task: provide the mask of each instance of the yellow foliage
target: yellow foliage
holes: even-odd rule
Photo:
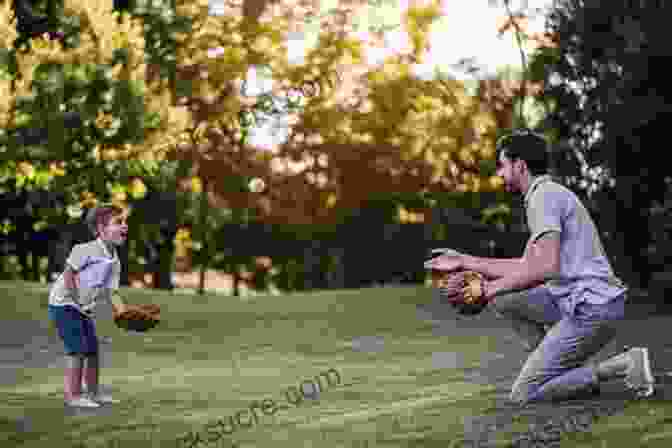
[[[17,173],[30,179],[33,179],[35,175],[35,168],[30,162],[24,161],[17,163]]]
[[[327,208],[334,208],[337,202],[337,198],[336,194],[332,193],[328,195],[326,203]]]
[[[108,129],[112,127],[114,120],[114,116],[111,114],[103,112],[105,111],[100,110],[95,121],[95,125],[100,129]]]
[[[489,179],[489,183],[491,188],[495,190],[501,189],[504,185],[504,181],[502,177],[498,176],[491,176]]]
[[[429,40],[430,25],[442,15],[441,8],[441,2],[437,0],[431,4],[424,6],[412,6],[406,12],[404,18],[405,27],[413,46],[413,54],[418,57],[426,50]]]
[[[136,199],[139,199],[145,196],[147,192],[147,188],[143,181],[139,178],[134,178],[131,182],[129,189],[130,194]]]
[[[0,128],[6,128],[10,127],[12,112],[14,105],[14,100],[13,96],[11,92],[11,82],[12,81],[0,78]]]
[[[22,93],[30,94],[31,68],[49,59],[83,63],[108,62],[114,48],[127,47],[131,55],[129,67],[114,67],[112,78],[133,80],[143,86],[146,111],[160,114],[160,126],[146,134],[143,142],[125,148],[95,148],[96,156],[161,160],[183,142],[195,141],[197,145],[210,136],[213,128],[226,127],[227,135],[234,135],[240,128],[238,113],[255,105],[237,95],[237,87],[252,65],[266,65],[272,69],[276,88],[282,94],[307,82],[317,87],[297,120],[296,145],[310,144],[318,149],[335,143],[354,146],[362,144],[376,148],[396,147],[384,155],[386,171],[390,178],[402,179],[427,173],[426,182],[438,187],[479,191],[498,182],[493,178],[481,178],[474,171],[478,161],[493,156],[492,146],[479,140],[496,125],[488,112],[480,112],[476,101],[458,80],[422,81],[415,78],[406,58],[391,56],[380,66],[372,69],[363,66],[364,46],[361,40],[353,38],[344,39],[331,32],[321,32],[316,49],[310,51],[303,65],[288,64],[287,55],[287,21],[276,15],[271,22],[243,26],[237,14],[214,16],[209,14],[209,0],[176,0],[177,13],[193,18],[193,31],[176,36],[178,69],[184,73],[199,70],[191,79],[194,102],[216,100],[217,108],[197,127],[190,107],[176,106],[167,82],[153,81],[145,86],[144,47],[141,22],[125,16],[120,26],[111,12],[111,0],[66,0],[66,14],[76,14],[83,20],[82,46],[65,54],[53,42],[35,39],[36,54],[23,56],[20,65],[29,78],[20,87]],[[323,154],[329,156],[328,170],[315,177],[314,182],[318,188],[334,188],[339,194],[321,191],[318,200],[327,209],[356,202],[348,194],[368,195],[365,187],[344,195],[334,173],[349,169],[339,163],[349,158],[325,150]],[[420,59],[429,38],[430,25],[441,15],[440,2],[434,1],[428,6],[408,8],[404,21],[416,58]],[[348,82],[357,86],[345,99],[362,98],[362,110],[349,109],[337,92]],[[146,192],[144,184],[138,179],[130,182],[128,193],[135,197]],[[424,215],[400,210],[400,218],[407,222],[422,222]],[[13,104],[0,102],[0,124],[10,114]],[[464,143],[465,127],[473,127],[477,144]],[[111,126],[111,118],[101,113],[96,123],[103,128]],[[201,192],[203,187],[200,178],[191,179],[191,191]],[[347,79],[343,83],[335,82],[338,69]],[[361,160],[378,163],[377,156],[365,155]],[[456,185],[445,179],[445,170],[452,167],[450,178]],[[127,198],[119,192],[116,198],[121,201]],[[371,182],[371,188],[378,188],[378,182]],[[0,84],[0,95],[7,86]],[[414,170],[405,168],[410,161]]]
[[[97,205],[98,201],[94,193],[89,191],[85,191],[81,193],[80,198],[80,207],[85,208],[93,207]]]
[[[191,239],[191,233],[189,229],[187,228],[181,227],[176,233],[175,240],[183,242],[192,240]]]
[[[55,177],[60,176],[64,176],[66,173],[64,167],[63,169],[64,163],[62,162],[59,163],[53,162],[49,164],[49,171],[50,175]]]
[[[12,9],[12,1],[5,1],[1,7],[0,5],[0,48],[11,48],[18,35],[16,28],[16,21]]]
[[[113,193],[112,192],[111,198],[113,203],[123,203],[126,201],[127,197],[127,193],[124,191],[118,191]]]

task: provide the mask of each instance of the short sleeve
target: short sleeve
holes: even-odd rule
[[[72,249],[69,256],[66,261],[67,265],[69,265],[75,272],[80,271],[86,261],[87,257],[86,250],[86,246],[82,244],[76,244]]]
[[[111,289],[116,290],[118,290],[120,286],[121,266],[120,260],[118,259],[114,262],[114,267],[112,272],[111,285]]]
[[[539,237],[548,232],[562,232],[562,225],[565,214],[565,210],[566,198],[561,191],[555,191],[551,189],[537,191],[530,199],[527,210],[527,215],[528,225],[530,232],[530,241],[535,242]]]

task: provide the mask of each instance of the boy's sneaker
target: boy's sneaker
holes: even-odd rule
[[[113,396],[106,394],[101,393],[93,395],[89,393],[88,397],[93,401],[99,404],[118,404],[121,402],[120,401],[113,398],[111,397]]]
[[[653,394],[655,381],[651,370],[648,349],[643,347],[630,348],[628,353],[630,360],[629,365],[626,371],[626,375],[625,384],[631,389],[635,390],[639,397],[648,397]]]
[[[66,405],[73,407],[86,408],[97,408],[101,406],[100,404],[92,400],[85,396],[82,396],[66,401]]]

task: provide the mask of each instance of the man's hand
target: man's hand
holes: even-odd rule
[[[445,288],[452,292],[456,290],[456,294],[452,296],[445,295],[442,288],[442,295],[447,298],[448,302],[457,309],[458,314],[465,315],[475,315],[481,313],[487,306],[489,302],[486,298],[487,288],[485,278],[483,275],[475,271],[463,271],[453,274],[448,274],[448,278],[439,280],[450,288]]]
[[[464,255],[442,255],[438,257],[428,261],[425,263],[425,267],[429,269],[441,271],[450,272],[461,270],[464,266]]]
[[[465,286],[465,272],[461,271],[449,276],[439,281],[439,288],[441,295],[447,298],[449,302],[459,299],[458,295],[461,293]]]

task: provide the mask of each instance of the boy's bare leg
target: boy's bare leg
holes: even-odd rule
[[[85,366],[83,372],[83,381],[86,386],[86,392],[93,395],[97,395],[99,392],[99,357],[96,355],[92,355],[85,358]]]
[[[86,366],[84,369],[84,382],[86,383],[88,396],[95,402],[105,404],[116,404],[121,402],[108,394],[101,393],[100,384],[100,361],[99,354],[86,356]]]
[[[76,355],[71,356],[67,355],[65,361],[64,389],[65,401],[71,401],[81,396],[81,388],[83,365],[83,357]]]

